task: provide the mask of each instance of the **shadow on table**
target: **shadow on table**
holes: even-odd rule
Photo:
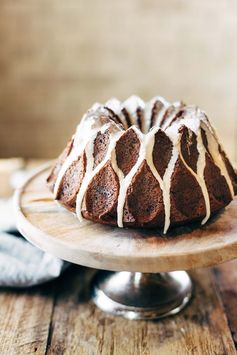
[[[0,289],[0,294],[4,294],[3,293],[28,296],[38,296],[49,298],[55,298],[57,299],[59,295],[61,300],[69,298],[73,295],[74,298],[77,297],[76,303],[82,304],[88,302],[90,298],[90,287],[91,281],[95,274],[96,274],[97,270],[81,266],[70,264],[60,277],[54,280],[45,283],[41,285],[29,287],[22,288],[2,287]]]

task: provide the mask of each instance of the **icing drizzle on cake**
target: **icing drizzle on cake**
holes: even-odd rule
[[[235,194],[232,182],[221,154],[219,154],[219,145],[217,137],[204,112],[193,106],[185,106],[182,102],[169,103],[163,98],[158,96],[146,103],[140,98],[136,96],[132,96],[123,103],[113,97],[104,105],[97,103],[84,115],[74,137],[72,150],[64,162],[58,174],[54,189],[55,198],[57,198],[63,178],[67,170],[83,153],[86,157],[86,170],[76,198],[76,214],[81,222],[83,218],[82,211],[83,199],[90,184],[94,178],[109,161],[119,180],[119,191],[117,205],[117,226],[123,227],[124,208],[128,190],[135,175],[145,160],[162,191],[165,216],[164,227],[165,234],[170,226],[171,202],[171,182],[176,164],[179,158],[187,169],[196,180],[200,187],[205,203],[206,215],[201,224],[206,223],[211,216],[210,200],[204,176],[206,161],[206,154],[209,153],[215,164],[220,170],[228,185],[232,198]],[[126,130],[133,130],[140,143],[139,154],[136,162],[126,176],[118,166],[115,146]],[[153,151],[155,140],[155,135],[159,130],[163,131],[172,143],[172,154],[162,178],[153,163]],[[183,126],[196,135],[198,156],[196,172],[191,168],[185,160],[181,151],[180,136],[180,130]],[[98,133],[103,133],[109,131],[109,144],[103,160],[94,168],[94,142]],[[202,138],[201,129],[205,132],[208,144],[206,149]]]

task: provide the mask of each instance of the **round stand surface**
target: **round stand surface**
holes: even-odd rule
[[[94,284],[94,301],[102,309],[115,314],[120,314],[130,318],[157,318],[176,313],[187,303],[191,295],[191,282],[186,272],[165,273],[169,271],[184,270],[217,264],[237,257],[237,202],[236,198],[224,211],[202,227],[198,225],[173,229],[164,237],[160,231],[154,230],[132,229],[121,229],[116,227],[106,226],[87,221],[80,223],[74,214],[68,211],[57,203],[54,199],[46,184],[46,179],[49,173],[49,165],[37,171],[16,194],[17,220],[18,227],[22,234],[32,243],[39,248],[60,258],[77,264],[99,269],[128,272],[110,273],[99,273]],[[152,276],[151,273],[161,273]]]
[[[34,174],[18,192],[16,197],[18,226],[23,235],[32,243],[41,249],[68,261],[78,264],[105,270],[143,272],[155,272],[184,270],[217,264],[237,257],[237,198],[232,202],[224,211],[208,224],[202,227],[181,227],[170,231],[166,236],[162,236],[160,231],[153,230],[131,229],[123,229],[97,224],[87,221],[80,223],[73,213],[68,211],[57,203],[46,185],[46,178],[49,173],[49,169],[45,168]]]

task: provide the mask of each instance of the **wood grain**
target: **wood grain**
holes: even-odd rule
[[[236,69],[237,55],[237,3],[233,0],[205,1],[174,0],[164,1],[139,0],[119,1],[102,0],[98,1],[89,0],[85,1],[71,0],[60,2],[56,0],[42,0],[37,2],[28,0],[15,1],[11,0],[0,0],[0,38],[1,42],[0,63],[0,156],[48,157],[53,158],[57,156],[74,130],[83,113],[96,101],[103,102],[112,96],[117,96],[122,100],[134,93],[148,99],[157,94],[163,95],[169,100],[182,99],[188,103],[196,103],[206,110],[222,137],[224,145],[230,153],[232,158],[237,160],[237,73]]]
[[[186,270],[199,267],[214,265],[237,257],[237,222],[236,218],[237,208],[237,202],[236,198],[214,221],[205,226],[197,228],[182,228],[171,230],[166,238],[154,230],[122,229],[115,227],[101,225],[86,221],[82,223],[71,213],[57,203],[54,199],[46,184],[46,177],[50,174],[47,165],[34,174],[18,192],[16,202],[17,209],[18,227],[21,232],[27,239],[38,247],[63,259],[78,264],[101,269],[124,271],[156,272],[178,270]]]
[[[34,288],[31,290],[13,290],[13,291],[1,289],[0,296],[0,354],[16,354],[43,354],[46,352],[48,337],[54,302],[54,293],[52,285],[44,287],[44,289]]]
[[[217,287],[217,290],[219,290],[220,294],[227,317],[228,318],[229,326],[231,330],[233,339],[237,348],[237,261],[235,260],[230,262],[229,262],[214,268],[213,267],[213,272]]]
[[[192,277],[195,283],[195,295],[190,305],[179,315],[155,322],[131,321],[118,317],[111,317],[98,310],[91,302],[89,296],[89,284],[96,270],[79,267],[72,265],[58,281],[50,284],[35,288],[30,291],[1,290],[0,295],[1,308],[0,347],[0,354],[53,354],[58,355],[69,354],[95,355],[93,354],[141,355],[145,354],[149,355],[164,354],[187,355],[191,354],[200,355],[226,354],[231,355],[236,353],[234,345],[220,299],[216,293],[211,272],[207,269],[202,269],[192,272]]]
[[[90,355],[94,354],[135,355],[147,354],[152,355],[173,355],[197,354],[201,355],[226,354],[230,355],[235,354],[235,349],[220,300],[217,296],[213,287],[211,273],[207,270],[201,270],[191,273],[195,283],[195,296],[191,304],[179,315],[160,321],[131,321],[118,317],[112,317],[99,311],[85,296],[86,282],[91,279],[92,269],[79,269],[75,275],[67,273],[60,284],[58,283],[57,295],[52,322],[52,332],[48,347],[47,354],[75,354]]]

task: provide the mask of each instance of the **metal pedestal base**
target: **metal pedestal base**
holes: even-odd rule
[[[119,272],[101,271],[95,276],[93,287],[93,301],[103,311],[108,312],[114,315],[119,315],[129,319],[157,319],[176,314],[184,308],[190,300],[192,292],[192,283],[190,278],[185,271],[180,271],[152,274],[153,273],[127,272]]]

